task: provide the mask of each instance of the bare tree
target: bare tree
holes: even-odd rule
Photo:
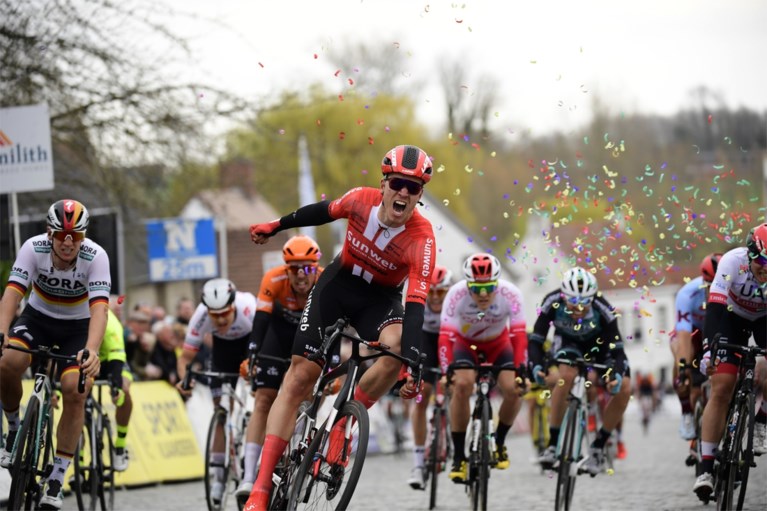
[[[498,101],[498,91],[499,85],[497,79],[490,75],[483,75],[476,79],[472,79],[468,68],[464,59],[444,59],[440,65],[438,73],[445,98],[445,104],[447,117],[448,131],[455,134],[466,135],[473,139],[477,137],[486,138],[489,134],[489,121],[493,107]]]

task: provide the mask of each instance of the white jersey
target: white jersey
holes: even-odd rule
[[[198,351],[206,334],[211,332],[217,338],[228,340],[239,339],[251,334],[256,308],[256,298],[252,293],[237,291],[234,302],[235,310],[235,317],[231,326],[224,334],[218,332],[211,318],[208,314],[208,309],[203,303],[199,304],[190,321],[183,349]]]
[[[7,288],[16,289],[23,297],[31,284],[32,288],[28,304],[39,312],[56,319],[74,320],[90,318],[90,306],[97,302],[108,303],[111,286],[110,268],[108,255],[100,245],[87,238],[83,240],[74,266],[70,269],[62,271],[54,268],[52,256],[52,242],[45,233],[28,239],[22,246],[11,270]]]
[[[468,340],[479,342],[495,340],[507,327],[511,333],[522,324],[523,333],[525,321],[522,296],[518,287],[508,281],[502,279],[498,281],[498,287],[491,305],[484,311],[480,311],[470,294],[465,278],[452,286],[445,297],[441,317],[441,335],[451,335],[456,334]]]
[[[751,271],[747,248],[741,247],[729,251],[723,255],[718,264],[716,275],[710,287],[709,302],[725,305],[735,314],[751,321],[767,316],[767,289],[763,288],[755,278]]]

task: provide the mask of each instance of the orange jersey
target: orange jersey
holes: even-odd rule
[[[329,213],[334,219],[347,218],[348,224],[343,249],[341,255],[341,266],[351,273],[380,286],[396,288],[408,280],[408,287],[405,297],[406,302],[425,303],[430,283],[430,276],[434,265],[436,246],[431,223],[416,210],[404,226],[393,228],[388,228],[378,222],[378,212],[381,206],[382,198],[381,190],[374,188],[354,188],[330,204]]]
[[[287,272],[288,265],[285,264],[269,269],[262,279],[260,288],[257,299],[257,311],[262,311],[272,314],[275,302],[277,302],[283,309],[300,314],[306,303],[306,299],[296,297],[290,284]],[[323,268],[317,267],[317,278],[322,273]]]

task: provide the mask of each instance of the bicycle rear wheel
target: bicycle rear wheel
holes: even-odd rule
[[[230,460],[227,452],[229,444],[228,434],[226,430],[227,413],[225,409],[217,407],[211,418],[207,434],[205,460],[205,489],[206,501],[209,511],[218,511],[225,508],[226,498],[228,494],[227,487]],[[222,447],[218,450],[214,451],[214,440],[216,437],[216,429],[220,429],[222,437]],[[223,492],[219,501],[214,500],[214,486],[217,482],[223,485]],[[212,456],[214,452],[224,457],[223,461],[212,461]]]
[[[740,473],[742,461],[742,448],[747,420],[743,414],[747,412],[745,403],[737,403],[732,406],[729,413],[723,439],[723,446],[716,487],[716,494],[717,510],[728,511],[733,509],[734,496],[737,486],[741,486],[740,481]]]
[[[73,486],[79,510],[96,511],[99,500],[98,493],[100,485],[101,473],[97,465],[99,454],[97,440],[91,424],[91,418],[87,417],[78,444],[78,450],[74,459],[74,481]]]
[[[701,462],[702,458],[701,449],[701,442],[702,420],[704,405],[701,398],[696,401],[694,412],[693,416],[696,436],[695,439],[695,474],[697,478],[701,473]]]
[[[308,448],[296,474],[295,481],[290,490],[288,509],[317,510],[325,509],[342,510],[347,509],[355,489],[364,464],[368,442],[369,430],[369,419],[366,408],[358,401],[350,401],[345,403],[336,417],[335,424],[343,420],[346,427],[342,444],[339,436],[328,432],[324,423]],[[337,438],[335,442],[331,442],[331,437]],[[328,459],[340,456],[339,460]]]
[[[37,445],[37,425],[39,417],[39,402],[35,399],[31,399],[25,412],[23,421],[17,436],[16,442],[15,455],[11,469],[11,475],[12,481],[9,496],[8,509],[14,510],[19,509],[29,510],[34,508],[36,503],[39,499],[41,491],[36,478],[39,458],[43,448],[42,444]]]
[[[755,395],[751,392],[749,397],[742,403],[739,424],[739,431],[734,440],[733,460],[737,460],[736,468],[736,481],[740,482],[739,489],[735,484],[733,488],[733,502],[737,501],[736,509],[739,511],[743,509],[748,481],[749,473],[753,460],[753,445],[754,423],[755,416],[754,412],[755,400]]]
[[[578,425],[579,405],[572,401],[566,411],[563,421],[565,428],[560,439],[559,452],[559,463],[555,507],[555,511],[570,511],[577,475],[577,466],[580,456],[580,435]]]

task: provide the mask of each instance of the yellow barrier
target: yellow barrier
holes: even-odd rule
[[[124,472],[116,474],[116,484],[129,486],[168,481],[196,479],[204,476],[203,456],[200,451],[194,431],[188,417],[184,403],[175,388],[163,381],[135,382],[131,385],[131,394],[133,401],[133,408],[126,440],[130,461],[129,468]],[[114,406],[107,397],[105,406],[111,417],[113,433],[116,437],[116,428],[114,418]],[[24,396],[21,403],[25,403],[32,390],[33,380],[23,381]],[[60,419],[61,405],[54,413],[54,429]],[[66,487],[73,472],[73,463],[64,481]]]

